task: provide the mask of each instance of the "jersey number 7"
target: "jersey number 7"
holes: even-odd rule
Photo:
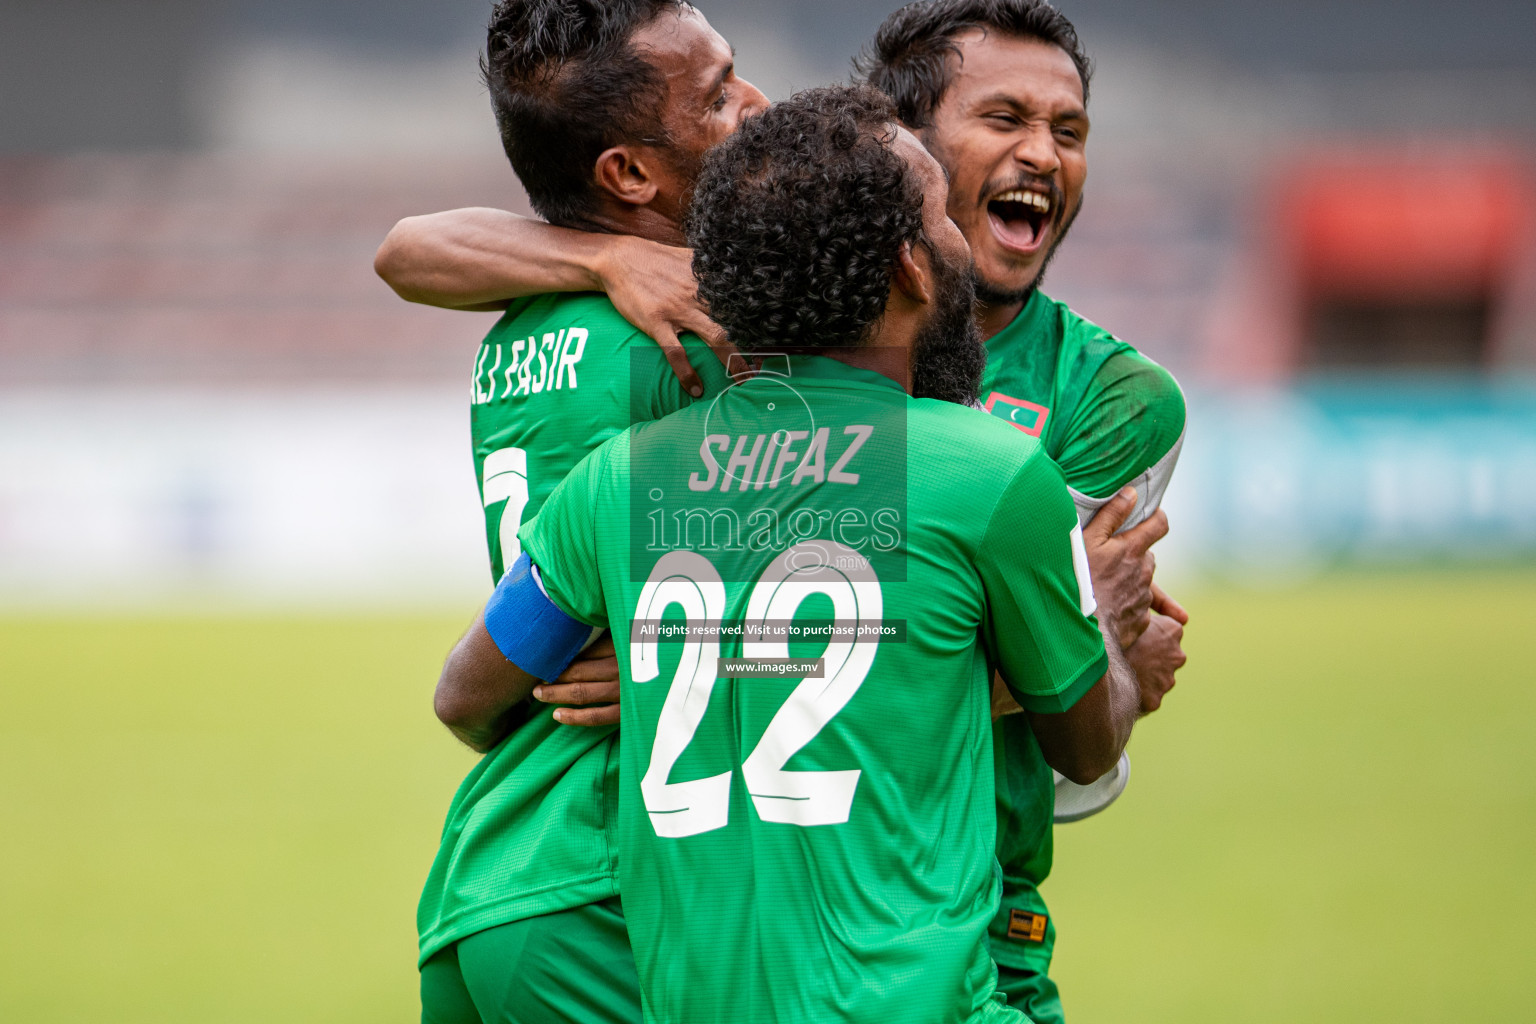
[[[483,506],[487,508],[499,501],[505,501],[498,529],[502,572],[515,563],[521,552],[517,535],[523,511],[529,500],[526,451],[516,447],[506,447],[490,453],[484,459],[482,470],[482,492]]]

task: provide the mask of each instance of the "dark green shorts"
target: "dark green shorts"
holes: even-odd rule
[[[421,968],[422,1024],[568,1024],[573,1021],[601,1024],[640,1024],[640,999],[635,965],[619,900],[613,898],[567,911],[534,917],[478,932],[435,953]]]
[[[619,900],[613,898],[571,910],[531,918],[479,932],[435,953],[421,969],[422,1024],[567,1024],[572,1021],[591,1021],[600,1024],[640,1024],[641,1014],[637,975]],[[1043,973],[998,965],[999,987],[1009,1005],[1023,1011],[1036,1024],[1063,1024],[1063,1013],[1055,983]]]
[[[998,989],[1004,996],[1008,1005],[1024,1012],[1034,1024],[1064,1024],[1063,1012],[1056,984],[1045,974],[1031,970],[1011,968],[998,964]]]

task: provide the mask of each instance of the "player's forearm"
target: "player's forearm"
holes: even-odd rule
[[[509,299],[536,294],[603,289],[600,265],[613,236],[559,227],[504,211],[487,208],[468,208],[402,219],[393,227],[376,254],[375,271],[398,295],[409,301],[453,309],[488,309],[503,306]]]
[[[1103,629],[1109,666],[1104,679],[1107,689],[1109,707],[1098,769],[1092,776],[1095,780],[1115,766],[1129,741],[1135,724],[1140,715],[1140,689],[1135,671],[1130,664],[1118,635],[1112,638],[1109,629]]]
[[[1104,676],[1066,712],[1058,714],[1030,713],[1030,722],[1046,763],[1076,784],[1086,785],[1099,778],[1115,766],[1129,739],[1140,709],[1140,694],[1135,675],[1121,650],[1118,634],[1111,628],[1101,628],[1104,634],[1108,668]]]
[[[538,681],[507,660],[486,631],[482,615],[478,617],[447,658],[434,697],[434,709],[439,719],[465,744],[480,752],[488,751],[503,739],[510,730],[516,706],[527,698]]]
[[[448,725],[448,729],[458,740],[479,754],[487,753],[493,749],[512,732],[515,719],[515,707],[509,707],[493,720],[470,727],[466,726]]]

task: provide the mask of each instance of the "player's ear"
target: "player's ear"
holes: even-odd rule
[[[934,292],[934,278],[930,264],[926,258],[919,260],[915,254],[911,241],[903,242],[898,254],[892,281],[895,287],[914,302],[926,305],[932,301]]]
[[[615,146],[598,155],[594,169],[595,177],[598,187],[621,202],[643,207],[654,199],[658,190],[658,184],[651,163],[651,154],[625,146]]]

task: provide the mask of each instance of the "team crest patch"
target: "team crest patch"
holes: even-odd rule
[[[1008,934],[1008,938],[1031,942],[1043,942],[1045,938],[1048,916],[1013,908],[1010,912]]]
[[[1038,437],[1042,435],[1050,412],[1048,408],[1026,400],[1014,398],[997,392],[991,392],[986,398],[983,404],[983,409],[992,415],[1005,420],[1030,436]]]

